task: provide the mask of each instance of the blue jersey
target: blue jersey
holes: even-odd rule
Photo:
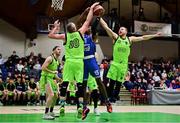
[[[84,57],[85,55],[84,60],[84,80],[87,80],[89,75],[89,72],[93,77],[98,78],[100,78],[100,72],[99,67],[96,60],[95,56],[96,48],[96,44],[93,42],[92,37],[91,35],[86,35],[85,33],[84,38]]]
[[[84,38],[84,56],[95,55],[96,49],[96,45],[93,41],[92,39],[92,35],[86,35],[85,33]]]

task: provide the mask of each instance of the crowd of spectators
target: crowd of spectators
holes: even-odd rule
[[[147,60],[145,57],[142,61],[136,62],[129,62],[129,68],[128,73],[125,79],[123,86],[125,86],[127,90],[130,90],[136,88],[147,90],[156,89],[180,89],[180,62],[178,61],[166,61],[161,58],[162,59],[156,60]],[[106,77],[109,65],[109,60],[103,60],[101,67],[104,71],[104,75],[103,77],[105,85],[108,85],[108,80]]]
[[[180,63],[178,60],[174,61],[167,61],[163,60],[163,58],[156,60],[147,60],[145,57],[142,61],[136,62],[129,62],[129,67],[127,75],[125,79],[125,81],[122,85],[122,87],[123,87],[130,91],[134,89],[139,90],[149,91],[150,90],[157,89],[166,90],[164,89],[176,91],[180,90]],[[101,66],[100,64],[101,69],[104,73],[102,77],[104,83],[108,92],[109,79],[106,77],[110,63],[110,60],[106,59],[105,58],[102,62]],[[116,100],[116,98],[113,99],[113,103],[114,102],[119,99],[119,96]]]
[[[45,59],[44,59],[40,53],[39,53],[36,57],[32,51],[29,56],[23,57],[20,58],[16,53],[16,51],[13,51],[12,55],[6,59],[3,58],[2,54],[0,54],[0,101],[6,105],[7,104],[11,102],[18,104],[25,104],[29,102],[31,102],[31,96],[32,96],[34,101],[35,99],[37,103],[39,103],[40,97],[39,82],[41,71],[41,67]],[[13,101],[10,101],[10,97],[11,99]]]
[[[39,103],[41,99],[44,94],[41,94],[39,88],[39,82],[41,71],[41,67],[45,59],[39,53],[36,57],[32,51],[29,56],[20,58],[14,50],[13,53],[7,60],[3,59],[2,55],[0,53],[0,101],[3,102],[9,103],[10,97],[14,104],[26,104],[31,103],[32,99],[34,103]],[[136,62],[129,62],[129,68],[128,73],[123,84],[123,87],[130,91],[132,89],[141,89],[145,90],[158,89],[180,89],[180,61],[166,61],[162,58],[158,60],[147,60],[145,57],[142,61]],[[104,58],[100,66],[101,70],[101,77],[108,91],[109,80],[106,76],[110,65],[110,60]],[[63,63],[61,64],[58,70],[59,71],[58,75],[62,78],[62,73]]]

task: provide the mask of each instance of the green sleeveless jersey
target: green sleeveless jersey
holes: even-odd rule
[[[65,46],[65,58],[68,59],[83,59],[84,57],[84,40],[81,34],[79,33],[81,32],[75,32],[71,33],[67,33],[67,37],[65,38],[67,38]]]
[[[59,65],[59,61],[55,58],[54,57],[52,54],[51,58],[52,56],[52,61],[48,66],[47,68],[52,71],[57,71]],[[55,76],[56,75],[47,71],[43,71],[43,69],[41,75],[52,77],[53,77]]]
[[[128,63],[128,58],[130,54],[130,45],[131,45],[129,40],[127,36],[125,39],[123,39],[119,36],[115,42],[114,44],[113,51],[113,60],[114,62],[123,63]]]

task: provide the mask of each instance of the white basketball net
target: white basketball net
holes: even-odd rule
[[[54,8],[55,11],[61,11],[63,8],[64,0],[52,0],[52,4],[51,7]]]

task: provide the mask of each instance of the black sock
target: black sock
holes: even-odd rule
[[[75,101],[77,105],[77,109],[80,108],[80,103],[78,98],[76,97],[75,96]]]
[[[50,112],[53,112],[54,107],[51,107],[50,110]]]
[[[48,113],[49,112],[49,108],[45,108],[45,113]]]
[[[97,90],[96,89],[91,92],[91,96],[93,100],[94,104],[94,108],[97,108],[98,101],[99,95]]]
[[[87,103],[83,103],[83,108],[84,110],[87,106]]]

